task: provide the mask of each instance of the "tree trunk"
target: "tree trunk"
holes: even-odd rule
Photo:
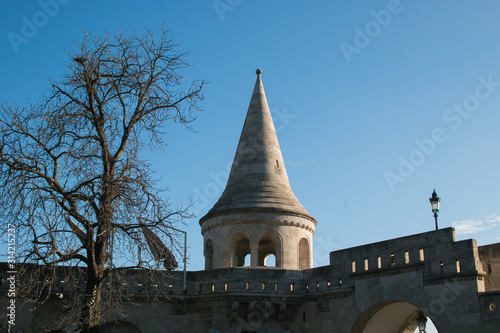
[[[100,200],[101,208],[98,215],[98,226],[95,231],[96,235],[96,240],[93,247],[87,249],[88,257],[95,259],[88,268],[87,286],[86,293],[82,307],[81,320],[81,333],[95,333],[99,332],[100,318],[101,292],[107,256],[108,244],[113,214],[113,206],[112,201],[115,193],[114,182],[114,172],[109,161],[111,158],[107,149],[103,149],[103,155],[106,156],[104,166],[104,172],[105,174],[102,189],[102,196]],[[89,231],[90,238],[95,230]]]
[[[98,330],[100,322],[100,314],[101,292],[102,279],[95,277],[90,276],[90,271],[88,278],[86,292],[85,296],[83,300],[82,308],[80,320],[80,332],[85,333],[96,333],[100,330]]]

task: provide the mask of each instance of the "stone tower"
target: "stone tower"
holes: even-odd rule
[[[205,269],[212,269],[245,265],[245,256],[250,255],[250,267],[266,266],[266,257],[274,254],[276,267],[288,269],[306,269],[312,267],[312,239],[315,230],[316,222],[298,201],[291,189],[272,119],[261,80],[262,71],[258,68],[256,82],[226,187],[218,201],[207,214],[200,219],[204,242]]]

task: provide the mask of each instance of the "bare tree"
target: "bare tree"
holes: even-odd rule
[[[150,32],[98,37],[87,33],[83,39],[69,55],[68,73],[58,82],[54,82],[51,89],[41,102],[21,107],[2,104],[0,124],[0,186],[4,223],[18,226],[18,258],[20,262],[40,264],[55,277],[57,268],[50,271],[46,267],[81,266],[86,279],[86,291],[80,302],[78,317],[79,331],[94,332],[99,325],[103,283],[114,268],[132,268],[159,269],[162,262],[166,268],[175,268],[176,264],[172,254],[162,242],[176,241],[169,226],[190,215],[185,207],[172,207],[163,196],[163,191],[152,176],[152,171],[144,155],[149,149],[159,149],[163,146],[162,129],[170,120],[189,127],[199,109],[198,102],[203,99],[202,91],[203,81],[186,82],[182,74],[187,67],[186,53],[182,51],[164,28],[159,35]],[[41,293],[32,292],[41,303]]]

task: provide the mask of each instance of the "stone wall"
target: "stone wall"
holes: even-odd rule
[[[107,332],[196,332],[227,333],[247,331],[252,332],[326,332],[348,333],[409,332],[416,324],[416,319],[420,310],[430,317],[441,333],[487,333],[500,331],[500,315],[497,306],[500,302],[500,291],[496,282],[499,259],[497,244],[478,248],[474,240],[455,241],[454,229],[449,228],[331,252],[331,265],[303,270],[295,270],[259,267],[233,267],[192,272],[187,272],[185,284],[182,271],[158,276],[152,282],[138,271],[129,270],[118,280],[106,285],[105,295],[120,291],[130,296],[130,301],[123,304],[123,310],[120,314],[107,309],[103,314]],[[37,331],[35,320],[48,316],[61,300],[56,294],[63,294],[63,299],[72,292],[85,290],[85,283],[73,283],[58,278],[46,303],[38,310],[30,312],[31,304],[18,309],[19,327],[28,332]],[[5,296],[9,285],[4,281],[8,267],[0,264],[0,275],[4,278],[0,291]],[[5,310],[7,297],[3,297],[1,305]],[[61,278],[66,270],[61,268]],[[154,297],[159,302],[151,302]]]

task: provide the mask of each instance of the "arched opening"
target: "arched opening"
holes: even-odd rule
[[[299,269],[306,269],[311,268],[310,252],[309,241],[305,237],[299,240]]]
[[[276,258],[274,254],[270,254],[264,258],[264,266],[269,267],[276,267]]]
[[[420,309],[414,305],[406,302],[394,301],[385,301],[377,304],[369,308],[359,317],[352,329],[350,333],[411,333],[418,332],[417,319],[419,315]],[[427,326],[427,333],[438,333],[438,332],[431,320],[428,317]]]
[[[213,267],[213,244],[211,239],[208,239],[205,244],[204,254],[205,258],[205,269],[208,270],[212,269]]]
[[[249,266],[248,260],[246,261],[246,256],[250,257],[250,243],[248,235],[242,232],[239,232],[233,236],[231,242],[232,262],[232,266]]]
[[[266,266],[271,267],[268,265],[266,265],[266,259],[271,255],[275,257],[274,267],[279,267],[280,262],[279,257],[279,240],[277,236],[272,232],[267,232],[262,234],[259,241],[258,254],[258,266]]]
[[[251,266],[251,254],[247,254],[244,259],[244,262],[243,266]]]

